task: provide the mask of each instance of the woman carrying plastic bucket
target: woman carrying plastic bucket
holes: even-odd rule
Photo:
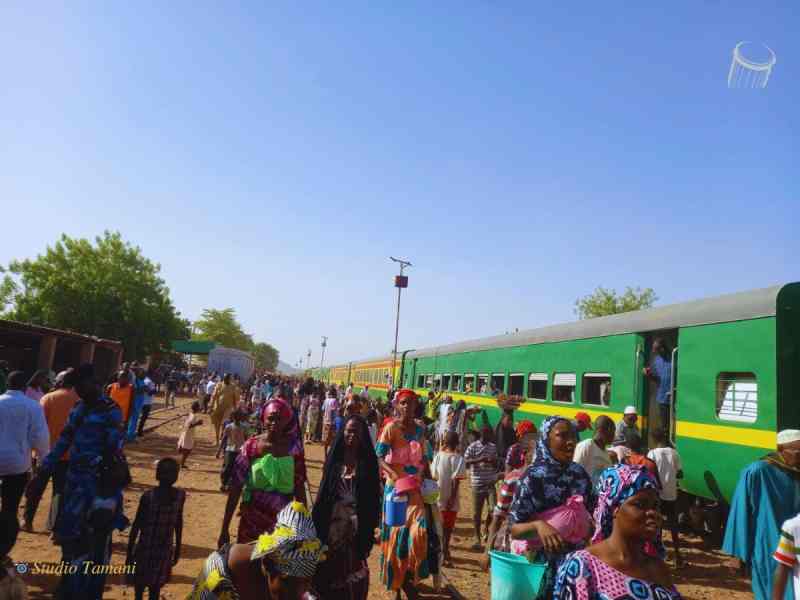
[[[383,428],[376,446],[380,466],[387,478],[384,494],[384,521],[381,526],[381,579],[388,589],[398,591],[403,588],[409,600],[417,599],[416,583],[430,575],[433,565],[429,563],[428,544],[429,531],[427,513],[420,489],[422,477],[431,459],[431,450],[425,439],[425,427],[414,420],[418,400],[416,394],[408,389],[400,389],[394,399],[398,417]]]

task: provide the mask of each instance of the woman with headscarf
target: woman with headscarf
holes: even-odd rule
[[[596,598],[619,600],[634,598],[638,600],[678,600],[682,598],[672,583],[669,570],[663,560],[663,546],[660,539],[662,517],[659,508],[659,485],[655,477],[642,467],[620,464],[604,470],[600,478],[599,489],[600,494],[595,514],[596,528],[590,548],[572,553],[564,562],[558,572],[554,595],[555,600],[592,600]]]
[[[239,399],[239,388],[231,379],[231,374],[225,374],[222,381],[217,384],[212,395],[211,406],[212,404],[211,420],[215,429],[216,443],[219,444],[222,426],[224,422],[228,420],[236,405]]]
[[[515,433],[517,441],[509,447],[506,454],[502,457],[504,462],[506,473],[516,470],[533,461],[528,459],[529,455],[535,455],[535,451],[538,434],[535,424],[532,421],[524,420],[517,423]]]
[[[42,492],[57,463],[69,449],[69,459],[64,490],[53,530],[54,542],[62,547],[63,561],[76,566],[76,572],[63,575],[56,598],[102,598],[105,574],[87,576],[83,574],[83,567],[92,564],[99,566],[108,564],[110,557],[110,537],[114,528],[122,529],[128,524],[122,513],[122,489],[130,481],[128,472],[123,463],[111,459],[119,454],[123,440],[121,411],[113,401],[102,394],[102,388],[90,363],[77,368],[75,375],[75,391],[81,400],[71,412],[58,440],[44,460],[37,474],[31,481],[27,492],[30,497]]]
[[[315,588],[322,600],[366,600],[369,588],[369,572],[367,560],[374,542],[374,531],[378,524],[380,495],[379,471],[377,457],[371,442],[366,422],[359,416],[348,417],[344,426],[337,436],[326,461],[319,490],[313,510],[314,523],[321,540],[328,546],[328,558],[318,569],[314,579]]]
[[[293,501],[280,511],[272,528],[250,543],[225,544],[208,556],[186,600],[298,600],[305,599],[318,564],[324,557],[325,549],[318,537],[309,511],[301,502]]]
[[[573,457],[577,439],[577,434],[574,424],[568,419],[558,416],[550,416],[542,422],[535,460],[520,478],[509,513],[512,525],[511,534],[515,540],[537,538],[542,547],[533,558],[538,561],[546,560],[548,564],[537,598],[550,598],[554,585],[556,572],[568,553],[582,547],[584,543],[568,543],[559,532],[539,517],[542,513],[565,505],[572,497],[577,496],[588,512],[594,509],[595,499],[590,478],[583,467],[573,462]]]
[[[384,493],[384,499],[393,497],[398,480],[410,477],[417,480],[416,486],[403,493],[407,496],[406,522],[402,525],[392,527],[384,522],[381,527],[381,578],[386,588],[398,592],[402,588],[410,600],[415,600],[418,596],[416,589],[417,583],[431,574],[428,552],[428,514],[420,490],[423,473],[428,470],[428,465],[432,459],[430,446],[426,442],[424,424],[415,420],[418,398],[411,389],[401,389],[395,395],[394,402],[398,417],[386,425],[380,434],[376,450],[380,466],[387,478]]]
[[[229,543],[229,526],[241,497],[240,518],[237,537],[238,543],[246,543],[255,540],[260,534],[273,528],[278,514],[293,498],[305,502],[306,471],[302,441],[297,420],[290,406],[283,399],[273,396],[264,411],[265,430],[263,434],[251,438],[244,443],[234,466],[218,547]]]

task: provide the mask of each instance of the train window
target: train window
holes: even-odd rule
[[[601,406],[609,406],[611,394],[611,376],[607,373],[584,373],[582,383],[582,403],[585,404]]]
[[[477,387],[476,391],[479,393],[484,394],[488,393],[489,389],[488,388],[488,374],[479,374],[477,380]]]
[[[432,380],[432,375],[427,375],[425,379],[425,386],[423,387],[430,388],[431,388],[433,379]]]
[[[758,398],[758,388],[755,374],[751,372],[721,372],[717,378],[716,406],[717,416],[720,420],[753,423],[757,420]]]
[[[547,389],[548,375],[545,373],[531,373],[529,376],[527,394],[527,398],[535,400],[545,401],[547,396]]]
[[[554,375],[553,386],[553,401],[568,403],[574,403],[576,383],[576,375],[573,373],[557,373]]]
[[[418,375],[417,378],[417,388],[421,388],[425,387],[425,376],[423,375]]]
[[[509,382],[508,391],[509,395],[514,395],[519,396],[523,395],[524,391],[524,375],[520,373],[514,373],[509,376]]]
[[[491,385],[490,392],[494,392],[501,393],[505,391],[505,375],[501,373],[499,374],[492,374],[491,381]]]
[[[452,375],[451,387],[450,389],[454,391],[460,391],[461,387],[461,375]]]
[[[475,391],[475,374],[465,374],[464,379],[464,392],[471,393]]]
[[[447,374],[442,376],[442,389],[445,390],[449,390],[450,388],[451,374]]]

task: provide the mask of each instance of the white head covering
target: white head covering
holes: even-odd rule
[[[625,407],[623,414],[625,415],[634,414],[638,414],[636,409],[634,406],[630,405]]]
[[[777,435],[777,444],[780,445],[788,444],[793,442],[800,441],[800,430],[794,429],[785,429],[787,430],[780,431]]]

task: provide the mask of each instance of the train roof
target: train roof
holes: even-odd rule
[[[729,322],[775,316],[778,295],[785,285],[777,285],[769,287],[647,309],[525,330],[513,333],[430,347],[407,353],[407,358],[417,358],[499,348],[506,348],[543,343],[602,337],[621,334],[650,332],[690,326]],[[390,354],[356,362],[360,363],[391,359]]]

